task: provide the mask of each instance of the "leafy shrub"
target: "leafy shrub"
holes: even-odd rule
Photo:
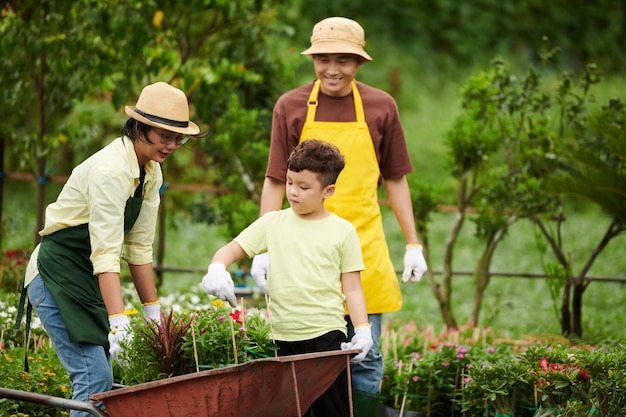
[[[29,353],[29,372],[24,372],[24,348],[18,347],[0,353],[0,378],[3,386],[13,389],[64,398],[71,398],[71,385],[66,371],[59,361],[51,345],[47,343],[38,348],[36,353]],[[8,399],[0,399],[0,415],[5,416],[54,417],[69,416],[67,411],[55,407],[27,402]]]

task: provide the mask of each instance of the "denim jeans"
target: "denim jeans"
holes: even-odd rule
[[[86,402],[90,402],[89,395],[111,390],[113,382],[113,374],[109,355],[102,346],[88,343],[76,343],[69,340],[66,328],[57,306],[51,294],[40,276],[37,276],[27,287],[29,300],[42,323],[55,349],[56,354],[68,373],[72,386],[74,400]],[[70,417],[92,417],[91,413],[71,410]],[[102,402],[98,402],[96,406],[103,408]]]
[[[368,314],[368,320],[372,325],[371,329],[372,333],[373,343],[372,347],[366,356],[361,362],[351,365],[352,389],[378,395],[383,374],[383,365],[382,356],[380,352],[380,342],[382,318],[382,314]],[[353,325],[347,315],[348,329],[348,339],[350,340],[354,334]]]

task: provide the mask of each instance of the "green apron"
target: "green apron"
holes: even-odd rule
[[[93,274],[93,266],[90,260],[91,251],[88,224],[84,224],[64,229],[43,237],[37,262],[40,275],[55,301],[67,329],[70,341],[102,345],[108,352],[109,346],[108,338],[109,328],[108,315],[99,286],[98,277]],[[124,235],[129,232],[138,218],[143,200],[143,188],[145,172],[142,167],[139,185],[134,194],[127,200],[124,215]]]

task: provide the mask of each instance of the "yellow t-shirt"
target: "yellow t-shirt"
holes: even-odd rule
[[[270,316],[274,339],[288,342],[312,339],[334,330],[346,332],[345,312],[344,307],[345,297],[342,291],[341,278],[342,273],[365,270],[359,239],[355,229],[350,222],[333,214],[321,220],[306,220],[299,218],[290,208],[279,211],[268,212],[245,229],[234,239],[250,257],[267,251],[269,255],[268,292],[270,299]]]

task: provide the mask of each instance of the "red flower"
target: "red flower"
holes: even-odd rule
[[[579,376],[583,381],[587,381],[589,377],[589,375],[587,370],[581,370],[579,374]]]
[[[230,313],[230,317],[237,323],[242,325],[242,321],[240,317],[241,315],[241,311],[239,310],[235,310],[234,312]]]
[[[548,359],[545,357],[544,357],[539,361],[539,365],[541,369],[545,372],[548,372]]]

